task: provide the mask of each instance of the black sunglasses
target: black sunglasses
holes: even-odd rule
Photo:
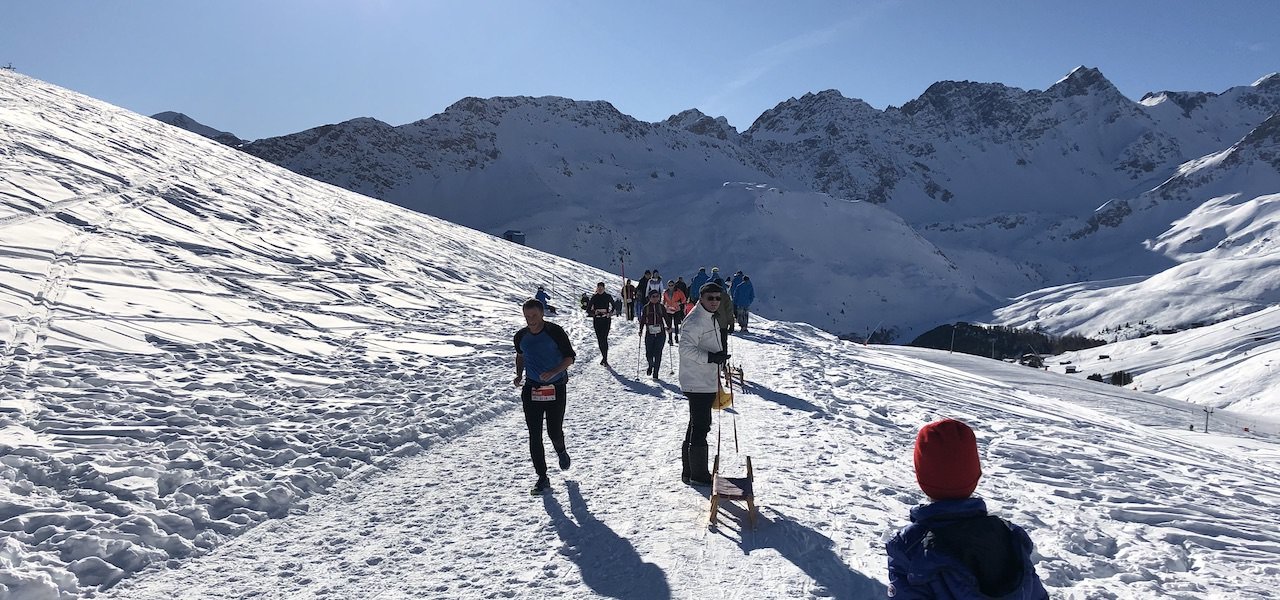
[[[708,301],[717,301],[715,302],[721,301],[721,296],[716,295],[718,296],[703,296],[703,300],[704,299]]]

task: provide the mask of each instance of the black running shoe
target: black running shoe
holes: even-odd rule
[[[558,452],[559,466],[560,470],[569,470],[571,463],[570,457],[566,451]]]
[[[540,476],[530,492],[531,495],[537,495],[546,491],[549,490],[550,486],[549,478],[546,476]]]

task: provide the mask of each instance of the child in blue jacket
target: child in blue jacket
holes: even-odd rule
[[[1049,598],[1031,562],[1033,544],[1024,529],[995,516],[988,515],[983,500],[971,496],[982,474],[974,432],[965,424],[957,420],[946,419],[925,425],[917,435],[914,457],[917,482],[932,502],[911,509],[911,522],[887,542],[889,581],[888,596],[897,599],[1004,599],[1039,600]]]

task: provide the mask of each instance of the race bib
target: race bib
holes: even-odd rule
[[[652,335],[655,335],[663,333],[663,325],[647,325],[647,332]]]
[[[535,401],[554,401],[556,392],[554,385],[549,385],[545,386],[533,386],[531,394],[531,399]]]

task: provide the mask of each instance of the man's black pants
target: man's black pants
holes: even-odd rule
[[[594,317],[593,324],[601,354],[602,360],[607,363],[608,355],[608,337],[611,327],[611,319]]]
[[[566,381],[554,384],[555,391],[554,400],[533,400],[533,383],[526,381],[521,392],[522,406],[529,435],[529,445],[530,455],[537,474],[541,477],[547,475],[547,468],[542,433],[542,424],[545,418],[547,435],[551,439],[553,447],[557,452],[564,452],[566,448],[563,433],[563,425],[567,396]]]

